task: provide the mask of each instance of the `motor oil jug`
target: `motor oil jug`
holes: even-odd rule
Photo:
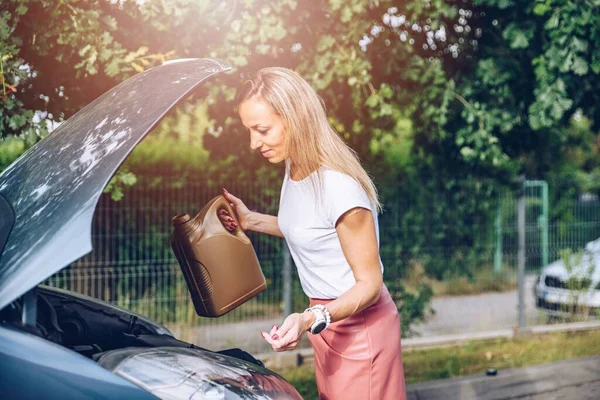
[[[186,213],[178,215],[172,218],[174,230],[171,236],[171,245],[185,278],[197,315],[205,317],[220,317],[262,292],[266,287],[266,281],[252,244],[241,228],[229,203],[223,196],[219,195],[211,200],[193,219]],[[222,225],[217,212],[224,208],[236,222],[237,228],[230,232]]]

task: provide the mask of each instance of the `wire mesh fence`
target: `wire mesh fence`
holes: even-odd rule
[[[413,334],[432,335],[510,328],[516,324],[518,231],[516,209],[517,191],[485,191],[489,183],[465,182],[463,186],[443,194],[426,192],[407,194],[389,190],[381,196],[386,210],[380,216],[380,253],[385,268],[384,279],[408,320],[418,321],[420,314],[417,305],[400,300],[402,293],[417,294],[427,285],[433,289],[432,307],[436,312],[414,327]],[[196,315],[184,278],[170,246],[171,218],[184,212],[194,215],[221,190],[215,185],[188,185],[184,187],[132,187],[121,201],[114,201],[107,195],[102,196],[95,212],[92,228],[93,252],[47,280],[47,284],[85,294],[140,313],[166,325],[184,339],[210,344],[214,347],[244,346],[253,351],[261,350],[259,331],[270,329],[271,323],[280,323],[285,309],[283,285],[284,240],[248,231],[267,281],[267,290],[221,318],[203,318]],[[561,203],[559,213],[548,204],[548,186],[538,180],[526,185],[526,296],[527,324],[534,324],[595,318],[593,307],[576,314],[564,304],[578,303],[580,311],[584,293],[588,302],[600,294],[598,270],[585,287],[570,274],[557,267],[553,273],[540,273],[545,265],[565,258],[565,248],[580,253],[587,243],[600,237],[600,203],[597,198],[581,196]],[[228,190],[244,200],[251,209],[270,214],[276,214],[280,190],[266,187],[261,182],[229,184]],[[308,304],[292,267],[291,311],[301,311]],[[473,187],[477,194],[469,197],[468,187]]]

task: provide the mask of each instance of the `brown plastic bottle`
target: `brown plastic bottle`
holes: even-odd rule
[[[235,221],[238,227],[232,233],[225,229],[218,216],[218,211],[225,208],[235,220],[235,214],[225,197],[220,195],[212,199],[193,219],[186,213],[172,217],[174,230],[171,236],[171,245],[184,275],[197,315],[205,317],[219,317],[236,308],[266,289],[266,280],[251,242],[240,227],[239,221]]]

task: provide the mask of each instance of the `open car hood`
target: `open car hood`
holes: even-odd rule
[[[0,309],[63,268],[91,251],[91,230],[92,218],[97,202],[105,187],[120,165],[135,147],[165,115],[168,111],[208,77],[231,68],[223,61],[211,59],[187,59],[167,63],[136,75],[116,86],[79,111],[7,168],[0,176],[0,224],[3,230],[0,247]]]

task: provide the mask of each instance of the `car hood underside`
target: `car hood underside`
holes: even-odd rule
[[[134,148],[166,114],[170,109],[210,76],[231,69],[223,61],[210,59],[189,59],[167,63],[136,75],[113,88],[82,109],[24,154],[0,175],[0,195],[5,216],[0,216],[0,225],[11,229],[7,237],[1,238],[5,249],[0,253],[0,309],[66,266],[91,251],[91,231],[92,217],[100,195],[117,169]]]

